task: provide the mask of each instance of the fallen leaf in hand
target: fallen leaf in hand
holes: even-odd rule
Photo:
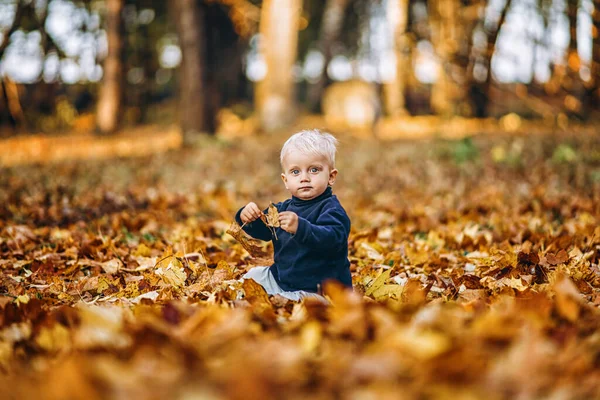
[[[252,238],[247,235],[241,228],[238,223],[234,221],[226,232],[235,238],[249,254],[253,257],[265,258],[269,255],[263,248],[258,240]]]
[[[272,202],[269,206],[267,214],[262,214],[261,218],[266,225],[272,227],[280,227],[279,219],[279,214],[277,209],[273,203]]]
[[[279,214],[277,209],[272,202],[269,206],[267,214],[261,214],[261,219],[265,224],[272,232],[277,241],[277,237],[275,228],[280,227],[279,218]]]

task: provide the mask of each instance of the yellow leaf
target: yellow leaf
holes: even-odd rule
[[[29,298],[28,294],[26,294],[18,296],[15,300],[18,305],[23,304],[27,304],[30,300],[30,296]]]
[[[245,299],[251,303],[251,304],[262,303],[270,304],[269,300],[268,295],[263,287],[258,283],[251,279],[245,279],[242,285],[245,295]]]
[[[158,275],[165,284],[170,285],[177,287],[183,287],[187,278],[187,275],[180,261],[173,255],[167,267],[165,268],[160,267],[155,270],[155,274]]]
[[[417,331],[413,329],[405,329],[399,331],[392,336],[390,344],[394,347],[398,347],[409,354],[420,360],[429,360],[447,351],[451,348],[451,342],[449,338],[441,333],[430,331]]]
[[[442,248],[445,244],[445,241],[439,233],[432,230],[428,234],[427,241],[427,245],[428,245],[430,249],[438,249]]]
[[[397,300],[400,300],[404,291],[404,286],[396,284],[384,284],[374,291],[373,290],[372,296],[377,300],[383,300],[389,298]]]
[[[151,249],[143,243],[141,244],[140,244],[134,253],[135,256],[150,257],[151,255]]]
[[[407,248],[406,251],[408,257],[412,265],[420,265],[426,263],[429,258],[429,254],[425,251],[420,251],[415,249]]]
[[[304,352],[308,354],[313,353],[318,347],[321,342],[322,338],[322,329],[320,324],[316,321],[310,321],[303,326],[300,335],[300,341],[301,347]]]
[[[35,340],[37,345],[41,348],[47,351],[52,352],[62,349],[66,347],[70,344],[70,334],[68,329],[61,324],[57,323],[50,327],[43,327],[40,331],[38,335]]]
[[[361,245],[361,249],[362,249],[366,252],[366,256],[371,259],[380,261],[384,259],[383,255],[372,245],[362,241]]]
[[[216,270],[221,270],[225,271],[225,279],[231,279],[233,276],[233,270],[231,266],[224,260],[219,260],[217,264]]]
[[[96,291],[99,295],[100,294],[105,290],[109,288],[110,283],[105,277],[101,276],[98,280],[98,282],[96,287]]]
[[[280,227],[280,224],[278,218],[279,218],[279,214],[277,209],[273,203],[271,203],[268,208],[268,212],[266,215],[262,214],[261,218],[265,224],[271,227]]]
[[[391,269],[388,269],[381,273],[373,282],[366,291],[365,294],[368,296],[372,295],[372,294],[383,286],[385,282],[389,277],[391,273]]]
[[[269,206],[267,214],[261,214],[261,219],[265,224],[266,226],[270,228],[276,240],[277,240],[276,230],[273,228],[280,227],[279,219],[279,214],[276,208],[272,202]]]

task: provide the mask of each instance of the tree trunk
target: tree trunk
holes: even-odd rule
[[[582,111],[583,83],[580,77],[581,60],[578,51],[577,23],[578,5],[578,0],[567,0],[567,12],[569,23],[569,27],[570,37],[569,46],[567,50],[567,77],[563,81],[563,87],[566,91],[564,103],[567,109],[568,114],[572,116],[582,116]]]
[[[106,28],[108,40],[108,53],[104,63],[104,74],[99,93],[99,97],[97,107],[97,126],[100,132],[105,134],[114,132],[119,127],[122,106],[124,78],[124,66],[123,62],[124,44],[124,32],[125,28],[122,13],[124,6],[124,0],[106,0],[107,11],[106,22]]]
[[[15,114],[14,99],[11,95],[12,91],[9,89],[16,85],[7,78],[0,77],[0,125],[5,119],[13,129],[23,122],[22,114]],[[10,41],[10,37],[20,26],[20,22],[26,6],[23,1],[18,0],[16,6],[15,14],[12,19],[11,24],[2,34],[2,40],[0,43],[0,64]],[[19,102],[19,110],[21,109]]]
[[[594,0],[594,9],[592,13],[592,21],[593,23],[592,28],[593,48],[592,50],[591,81],[587,91],[587,101],[588,103],[587,108],[589,112],[593,109],[598,110],[600,109],[600,0]]]
[[[182,55],[182,60],[179,72],[179,81],[180,123],[184,136],[184,143],[188,145],[193,142],[194,134],[201,132],[205,132],[209,129],[208,116],[205,111],[205,86],[206,66],[205,17],[204,8],[195,0],[175,0],[173,3],[175,7],[176,26]]]
[[[393,38],[393,46],[395,57],[395,70],[391,80],[383,84],[384,107],[387,114],[393,116],[403,115],[407,113],[406,109],[405,92],[409,68],[410,69],[408,52],[409,40],[406,34],[408,21],[409,7],[410,2],[407,0],[388,0],[386,14]]]
[[[506,19],[507,14],[512,4],[512,0],[506,0],[506,1],[501,13],[500,18],[495,28],[490,32],[488,32],[487,41],[487,48],[484,60],[484,67],[487,72],[485,81],[481,85],[480,94],[481,92],[481,100],[484,104],[480,106],[485,110],[485,114],[489,115],[490,92],[493,78],[491,68],[493,55],[494,57],[498,37],[501,29]]]
[[[459,24],[461,25],[463,40],[459,40],[459,46],[458,50],[455,54],[454,64],[457,75],[460,75],[457,84],[459,88],[457,95],[457,114],[470,117],[475,116],[479,117],[481,116],[478,112],[478,102],[475,78],[473,72],[476,61],[476,57],[473,40],[474,32],[481,20],[485,5],[484,3],[478,0],[461,1],[462,5],[459,13],[460,17]]]
[[[456,0],[430,0],[429,6],[432,41],[439,59],[438,72],[438,77],[432,88],[431,101],[431,107],[436,114],[448,116],[454,115],[469,116],[473,115],[474,109],[472,96],[475,83],[472,74],[473,65],[474,61],[471,56],[473,32],[478,21],[481,5],[480,1],[467,2]]]
[[[318,47],[324,58],[323,67],[321,74],[316,82],[309,87],[308,96],[308,106],[311,111],[318,111],[321,107],[321,101],[327,80],[327,68],[332,57],[332,46],[339,36],[342,28],[344,15],[348,4],[348,0],[327,0],[323,14],[321,25]]]
[[[434,112],[439,115],[449,116],[454,114],[456,110],[454,106],[457,96],[460,92],[456,84],[451,77],[452,66],[455,55],[459,48],[459,41],[464,39],[459,31],[460,27],[458,16],[459,4],[457,0],[430,0],[429,5],[429,10],[432,40],[437,54],[439,58],[438,73],[437,79],[432,88],[431,101],[431,106]]]
[[[300,0],[264,0],[262,7],[260,26],[261,39],[260,50],[266,64],[266,77],[256,85],[256,107],[262,128],[266,131],[273,131],[284,127],[291,122],[295,114],[294,95],[293,67],[296,60],[297,50],[299,20],[302,4]]]

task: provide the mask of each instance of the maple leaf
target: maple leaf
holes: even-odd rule
[[[554,266],[557,265],[565,263],[569,260],[569,257],[567,253],[564,249],[562,249],[555,255],[550,253],[546,255],[546,260],[549,264]]]
[[[270,203],[267,214],[261,213],[261,219],[265,224],[272,232],[276,240],[278,240],[275,228],[280,227],[279,218],[279,214],[277,209],[273,203]]]
[[[155,274],[158,275],[165,284],[174,286],[178,288],[183,287],[187,278],[187,275],[185,271],[181,262],[176,256],[172,256],[167,260],[169,261],[168,265],[164,268],[160,267],[155,270]]]

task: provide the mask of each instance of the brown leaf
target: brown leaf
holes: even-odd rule
[[[263,287],[252,279],[245,279],[242,284],[242,288],[245,294],[245,298],[252,306],[252,308],[256,315],[267,324],[275,323],[276,319],[276,315],[275,314],[267,293]]]
[[[250,255],[254,257],[265,258],[269,256],[269,253],[264,250],[261,244],[261,242],[247,235],[241,228],[238,223],[234,221],[226,232],[235,238]]]
[[[560,274],[553,286],[555,296],[557,311],[561,316],[571,322],[575,322],[579,318],[580,308],[582,301],[580,293],[575,285],[567,275]]]
[[[552,253],[546,254],[546,259],[548,263],[549,264],[554,266],[565,263],[569,260],[569,257],[567,253],[564,249],[561,249],[556,255],[550,254]]]
[[[517,256],[518,262],[522,264],[529,265],[533,266],[538,264],[540,260],[539,256],[533,251],[530,252],[520,251]]]
[[[273,203],[271,203],[268,208],[268,210],[267,214],[263,214],[262,213],[261,218],[266,225],[270,227],[280,227],[280,224],[278,219],[279,215],[278,211],[276,207]]]
[[[244,279],[242,286],[245,294],[245,298],[252,304],[260,303],[261,302],[265,303],[269,303],[268,295],[264,288],[258,283],[252,279]]]
[[[275,228],[280,227],[279,219],[279,214],[277,209],[273,203],[270,203],[267,214],[261,214],[261,219],[265,224],[272,232],[277,241],[277,236]]]
[[[468,289],[480,289],[482,286],[480,282],[480,278],[474,275],[470,274],[465,274],[459,279],[459,283],[458,286],[463,285]]]

